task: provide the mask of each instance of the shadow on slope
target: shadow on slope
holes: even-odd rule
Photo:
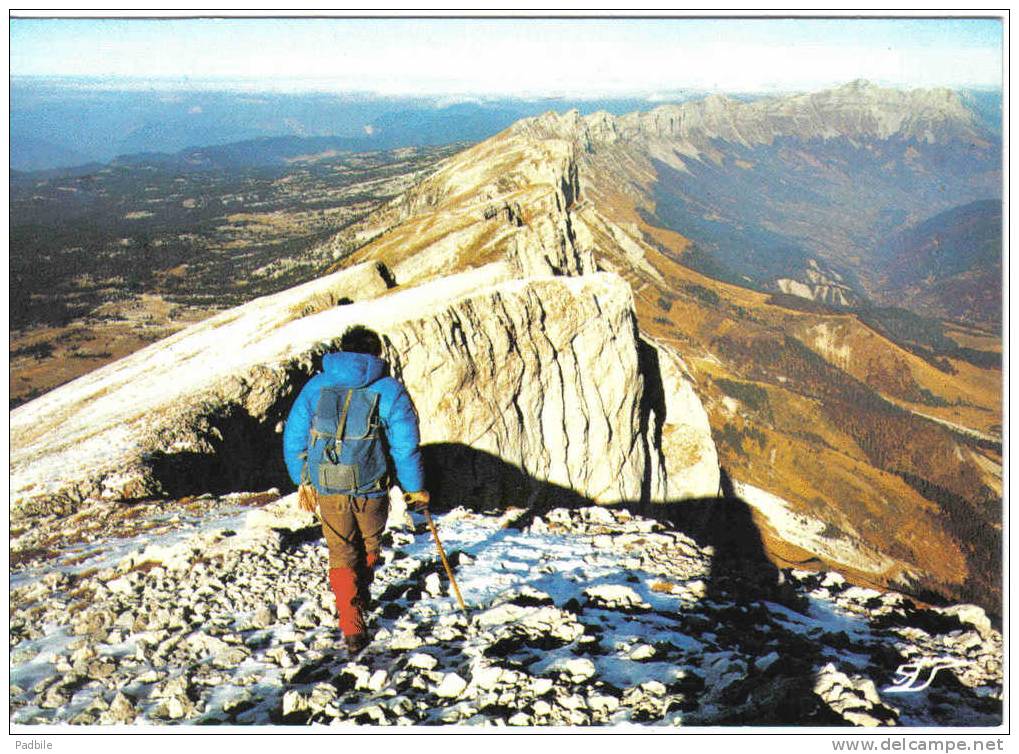
[[[322,356],[330,348],[329,344],[322,344],[317,352],[310,354],[310,364],[291,364],[280,382],[283,388],[269,387],[279,393],[263,416],[253,416],[239,403],[228,403],[196,419],[191,430],[198,439],[199,448],[172,452],[159,451],[149,455],[147,462],[154,478],[167,497],[178,498],[208,493],[220,495],[238,491],[263,490],[275,487],[285,491],[292,486],[283,458],[281,428],[300,390],[312,375],[322,371]],[[172,438],[162,444],[173,446]]]
[[[690,536],[701,547],[711,546],[713,553],[702,609],[680,612],[676,617],[677,629],[695,637],[710,632],[718,646],[760,659],[778,650],[783,659],[759,670],[751,664],[742,677],[724,688],[719,701],[722,708],[704,714],[711,724],[742,725],[846,725],[846,721],[826,706],[814,692],[816,669],[824,664],[820,643],[802,634],[794,625],[775,619],[775,610],[807,614],[807,603],[768,559],[748,504],[733,493],[732,485],[723,470],[722,497],[654,503],[644,500],[622,501],[608,508],[625,508]],[[513,521],[512,527],[524,529],[538,516],[558,507],[579,508],[597,504],[591,499],[571,489],[537,479],[495,455],[458,443],[438,443],[425,446],[426,477],[433,494],[433,509],[444,510],[460,506],[481,512],[517,505],[526,509],[526,513]]]
[[[780,587],[783,577],[766,556],[760,533],[753,521],[749,505],[735,494],[723,470],[723,496],[654,503],[647,500],[621,501],[606,507],[625,508],[686,534],[702,546],[709,546],[714,549],[712,581],[734,591],[757,590],[759,595],[782,598],[791,594]],[[423,447],[428,482],[437,511],[462,506],[480,512],[518,506],[528,511],[513,524],[521,529],[535,518],[557,507],[576,508],[597,505],[594,500],[572,489],[538,479],[495,455],[460,443],[434,443]]]

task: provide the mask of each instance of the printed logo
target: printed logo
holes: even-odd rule
[[[897,693],[916,692],[927,688],[933,681],[938,671],[962,666],[966,664],[964,660],[948,657],[936,658],[924,657],[899,666],[896,671],[896,675],[893,685],[883,689],[883,693]]]

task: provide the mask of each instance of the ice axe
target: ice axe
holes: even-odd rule
[[[436,545],[439,555],[460,607],[465,614],[468,612],[454,576],[453,571],[441,542],[434,522],[427,507],[421,510],[429,527]],[[410,504],[412,497],[410,494],[405,493],[404,498],[404,502]]]

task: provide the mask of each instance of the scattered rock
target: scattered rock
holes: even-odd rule
[[[378,704],[372,704],[360,709],[355,716],[360,717],[365,717],[371,724],[380,725],[385,725],[388,721],[386,708]]]
[[[596,672],[596,668],[593,662],[585,658],[575,658],[564,663],[562,667],[563,672],[575,683],[580,683],[594,676]]]
[[[173,697],[163,702],[162,711],[157,716],[164,716],[173,720],[178,720],[189,716],[194,710],[193,704],[185,698],[177,697]]]
[[[350,663],[343,669],[343,674],[351,677],[355,689],[367,689],[372,673],[368,667],[358,664]]]
[[[908,660],[951,655],[967,663],[940,676],[928,703],[911,706],[908,720],[993,721],[1001,702],[1001,637],[980,608],[968,605],[920,610],[900,595],[848,587],[838,574],[787,573],[804,599],[826,600],[826,610],[852,613],[853,630],[833,631],[813,613],[797,614],[718,589],[708,600],[709,549],[644,519],[606,508],[554,509],[541,519],[558,545],[569,537],[605,536],[607,549],[590,554],[599,575],[582,573],[584,553],[570,555],[579,573],[562,572],[562,561],[544,553],[532,560],[521,538],[540,534],[514,528],[493,561],[523,565],[502,575],[506,586],[470,596],[480,607],[466,617],[451,605],[418,598],[442,596],[446,582],[431,556],[410,557],[386,547],[374,590],[382,606],[370,615],[374,646],[361,663],[346,662],[322,565],[327,555],[322,541],[299,543],[271,535],[234,550],[228,557],[188,556],[188,569],[98,573],[71,584],[76,587],[118,581],[111,590],[93,592],[83,608],[60,591],[69,585],[56,578],[29,606],[11,602],[11,665],[34,665],[10,691],[12,721],[93,724],[169,722],[416,724],[584,725],[620,722],[710,724],[719,718],[752,723],[773,714],[831,715],[857,726],[896,725],[899,711],[882,701],[877,682],[887,682],[895,668]],[[55,624],[77,638],[39,654],[36,641]],[[841,657],[852,652],[842,673],[831,662],[805,687],[815,657]],[[609,566],[645,572],[613,583],[601,577]],[[264,706],[266,681],[282,684],[271,713]],[[430,545],[425,531],[406,531],[404,546]],[[858,674],[860,656],[869,657],[874,680]],[[492,567],[493,555],[478,547],[478,569]],[[654,593],[654,609],[639,596],[646,586]],[[458,516],[491,524],[465,508]],[[452,550],[455,563],[467,563],[464,553]]]
[[[493,689],[501,683],[506,672],[503,668],[495,666],[490,666],[476,669],[472,675],[472,680],[479,688],[489,690]]]
[[[707,592],[707,584],[701,579],[697,579],[686,582],[682,590],[695,598],[700,599],[706,596]]]
[[[591,506],[581,510],[582,517],[586,522],[591,523],[609,525],[614,525],[616,521],[615,517],[611,511],[603,507]]]
[[[594,694],[588,696],[587,702],[589,707],[594,711],[606,714],[610,714],[619,708],[620,703],[618,698],[610,695]]]
[[[111,676],[116,671],[116,666],[114,662],[110,660],[100,660],[89,663],[87,673],[88,677],[95,680],[102,680]]]
[[[554,682],[548,678],[536,678],[531,681],[531,692],[536,696],[542,696],[550,692],[554,687]]]
[[[440,597],[442,594],[442,584],[439,575],[436,573],[430,573],[425,580],[425,591],[430,595],[434,597]]]
[[[629,655],[629,659],[636,661],[641,661],[649,659],[656,655],[656,651],[653,646],[646,644],[641,644],[632,650]]]
[[[578,710],[586,708],[587,706],[585,699],[578,694],[574,693],[557,699],[558,706],[568,710]]]
[[[229,647],[217,653],[212,661],[214,667],[225,669],[231,669],[236,667],[243,662],[246,658],[250,656],[250,652],[242,647]]]
[[[133,722],[137,716],[137,712],[131,698],[122,692],[117,692],[108,708],[100,717],[100,722],[104,724],[127,724]]]
[[[209,635],[202,631],[198,631],[187,636],[184,641],[189,651],[198,656],[214,655],[228,649],[228,645],[222,640],[216,637]]]
[[[283,668],[288,668],[294,666],[294,661],[290,653],[286,647],[282,646],[276,646],[265,651],[264,656],[278,665]]]
[[[649,608],[650,606],[642,600],[635,590],[628,586],[615,584],[604,584],[587,588],[583,591],[593,605],[610,609],[620,609]]]
[[[134,581],[127,576],[112,580],[106,583],[106,588],[111,592],[116,594],[129,595],[133,594],[134,590]]]
[[[251,621],[252,628],[267,628],[273,624],[274,620],[272,610],[268,605],[260,605],[254,612]]]
[[[852,678],[837,670],[833,663],[827,663],[815,677],[814,693],[821,697],[832,710],[853,724],[867,726],[893,724],[898,716],[898,711],[883,704],[872,680],[856,676]]]
[[[938,611],[946,615],[956,616],[960,622],[975,627],[982,637],[987,637],[993,635],[993,628],[990,620],[983,608],[970,604],[964,604],[960,605],[955,605],[943,608],[938,608]]]
[[[412,650],[423,645],[424,641],[412,631],[403,631],[394,635],[390,642],[390,648],[394,650]]]
[[[830,590],[838,590],[845,586],[846,582],[843,576],[836,572],[830,571],[825,574],[820,585]]]
[[[12,649],[10,656],[10,663],[15,666],[27,663],[34,659],[38,654],[37,650],[26,647]]]
[[[288,717],[297,713],[307,712],[310,708],[309,700],[296,690],[291,690],[284,693],[282,700],[282,716]]]
[[[315,712],[323,711],[337,700],[337,692],[334,686],[328,683],[317,683],[308,698],[308,707]]]
[[[369,680],[367,685],[369,690],[375,692],[381,691],[386,684],[389,676],[387,671],[383,669],[379,669],[373,673]]]
[[[229,713],[246,706],[253,698],[251,692],[246,689],[241,689],[223,701],[222,710]]]
[[[455,673],[448,673],[443,676],[441,683],[439,683],[434,692],[436,696],[447,698],[457,698],[464,690],[468,684],[462,677]]]
[[[70,701],[70,697],[63,691],[61,686],[57,685],[53,685],[48,688],[39,703],[39,706],[45,709],[53,709],[61,707]]]
[[[438,660],[431,655],[422,653],[415,653],[409,657],[406,663],[408,667],[427,671],[432,670],[438,665]]]

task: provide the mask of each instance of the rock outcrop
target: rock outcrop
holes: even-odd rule
[[[594,239],[576,226],[575,210],[581,194],[576,155],[577,146],[573,138],[537,140],[525,134],[503,133],[444,161],[437,171],[383,209],[336,235],[325,245],[344,266],[372,259],[387,265],[401,285],[415,284],[443,275],[498,262],[514,277],[551,274],[576,275],[596,271]]]
[[[429,460],[446,470],[444,490],[455,499],[479,494],[503,504],[566,491],[601,503],[704,496],[717,490],[717,464],[705,413],[686,384],[674,355],[650,359],[636,329],[630,286],[613,274],[507,279],[504,265],[496,264],[405,290],[391,290],[375,264],[364,264],[226,312],[12,411],[12,500],[15,511],[45,511],[62,501],[72,506],[88,498],[125,499],[259,488],[282,483],[278,429],[297,390],[312,370],[315,356],[335,346],[346,327],[363,322],[383,334],[392,369],[407,385],[421,416],[424,442],[437,445]],[[466,452],[474,458],[475,477],[465,477],[457,466]],[[370,299],[351,304],[336,303],[366,297]]]
[[[774,282],[781,292],[822,303],[838,307],[847,307],[860,305],[860,297],[844,282],[839,274],[830,270],[824,271],[816,260],[812,259],[808,261],[808,268],[803,272],[803,281],[787,278],[780,278]]]

